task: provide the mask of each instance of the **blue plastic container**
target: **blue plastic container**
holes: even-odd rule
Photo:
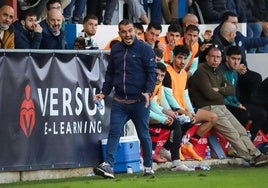
[[[115,159],[114,170],[115,173],[122,173],[127,172],[127,168],[132,168],[133,173],[140,172],[140,145],[137,136],[126,136],[120,138],[119,145],[118,149],[115,155]],[[103,159],[104,159],[106,155],[105,150],[106,152],[107,139],[103,139],[101,142],[102,143],[102,147]]]

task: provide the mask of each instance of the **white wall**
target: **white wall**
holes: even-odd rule
[[[265,54],[247,54],[247,59],[249,68],[258,72],[263,76],[263,79],[267,77],[268,77],[268,55],[267,53]],[[105,45],[113,38],[117,36],[118,36],[118,26],[116,25],[99,25],[98,28],[97,32],[95,36],[95,40],[97,43],[100,49],[104,48]],[[214,30],[214,28],[218,25],[216,24],[208,24],[204,25],[199,25],[200,30],[200,34],[204,32],[206,29],[210,29]],[[245,36],[246,34],[246,24],[239,24],[239,31],[241,31]],[[168,26],[169,25],[162,25],[162,31],[161,36],[166,34]],[[77,24],[79,25],[75,26],[77,27],[77,35],[82,29],[82,25]],[[144,25],[145,30],[146,29],[147,25]]]
[[[255,54],[247,54],[247,57],[248,67],[252,70],[261,74],[263,79],[267,78],[268,76],[268,53],[259,53]]]
[[[95,40],[100,48],[100,49],[104,47],[111,39],[117,36],[118,36],[118,26],[116,25],[99,25],[98,28],[97,32],[95,36]],[[200,37],[202,32],[203,34],[206,29],[210,29],[213,31],[215,27],[217,27],[218,24],[207,24],[205,25],[201,25],[199,26],[200,30]],[[244,24],[239,24],[239,31],[240,31],[244,34],[246,34],[246,25]],[[167,31],[168,25],[162,25],[162,31],[160,35],[161,36],[165,35]],[[82,30],[82,26],[80,25],[77,26],[80,32]],[[148,25],[144,25],[144,29],[146,29]]]

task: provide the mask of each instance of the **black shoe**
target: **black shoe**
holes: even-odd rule
[[[94,173],[97,175],[104,176],[102,177],[109,178],[114,178],[114,173],[113,169],[110,164],[109,164],[105,162],[103,162],[103,163],[94,168],[93,169]]]

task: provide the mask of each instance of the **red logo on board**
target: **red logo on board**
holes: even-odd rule
[[[31,98],[30,90],[31,90],[30,86],[28,84],[25,88],[25,97],[21,104],[20,111],[20,126],[26,136],[29,137],[31,134],[35,125],[35,107],[32,99]]]

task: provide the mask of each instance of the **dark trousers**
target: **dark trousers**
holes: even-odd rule
[[[237,89],[238,95],[239,100],[242,104],[247,103],[251,100],[251,97],[253,94],[261,84],[262,80],[262,78],[260,74],[258,73],[248,69],[246,73],[244,74],[239,74],[238,79],[238,85]]]
[[[251,140],[254,140],[259,130],[266,126],[267,113],[266,112],[261,106],[257,106],[253,104],[244,104],[247,110],[244,110],[240,108],[228,105],[225,106],[229,109],[228,110],[237,118],[237,120],[245,127],[249,120],[252,120],[252,123],[250,127],[251,137],[252,135]]]

